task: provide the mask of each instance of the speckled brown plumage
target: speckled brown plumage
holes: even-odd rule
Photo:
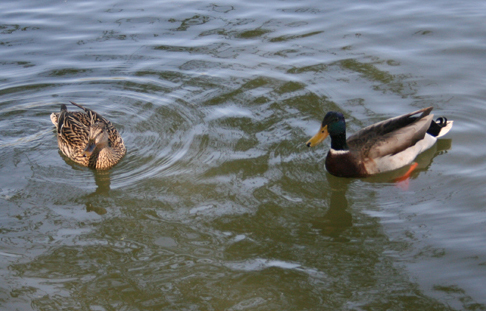
[[[84,112],[72,112],[68,111],[66,105],[61,105],[61,112],[57,113],[52,113],[50,117],[57,130],[58,145],[62,153],[77,163],[91,168],[100,169],[109,169],[120,161],[126,153],[126,148],[122,138],[111,122],[92,110],[75,103],[71,102],[74,105],[82,109]]]

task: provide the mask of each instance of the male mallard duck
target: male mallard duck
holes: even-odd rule
[[[117,164],[126,153],[126,148],[122,138],[111,122],[92,110],[75,103],[71,102],[74,105],[84,110],[84,112],[68,112],[66,105],[62,104],[60,113],[52,113],[50,116],[52,123],[56,126],[58,143],[60,149],[62,153],[74,161],[84,166],[97,169],[108,169]]]
[[[364,177],[400,168],[412,163],[416,156],[434,145],[438,137],[445,135],[451,128],[454,121],[449,121],[445,118],[439,118],[435,121],[430,113],[433,108],[429,107],[414,112],[386,120],[369,126],[357,132],[346,140],[346,126],[343,114],[338,112],[329,112],[325,115],[319,132],[305,144],[309,147],[314,146],[320,143],[329,135],[331,136],[331,147],[326,158],[326,168],[330,174],[341,177]]]

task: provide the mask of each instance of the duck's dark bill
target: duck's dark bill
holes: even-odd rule
[[[96,145],[94,141],[89,141],[87,145],[85,149],[84,148],[83,156],[88,157],[90,157],[92,153],[96,147]]]

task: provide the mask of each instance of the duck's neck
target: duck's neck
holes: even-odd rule
[[[345,132],[343,133],[331,135],[331,148],[335,150],[340,150],[342,151],[349,150],[348,146],[346,142],[346,134]]]
[[[115,158],[114,157],[114,150],[107,144],[99,144],[94,150],[90,157],[89,162],[89,166],[93,168],[101,169],[104,167],[103,166],[111,164],[111,159]]]
[[[89,158],[89,162],[88,166],[92,168],[96,168],[96,166],[99,156],[100,158],[100,152],[105,148],[100,148],[98,145],[93,151],[90,156]]]

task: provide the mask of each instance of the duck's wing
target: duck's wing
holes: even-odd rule
[[[66,109],[62,109],[58,117],[58,123],[57,128],[59,137],[67,144],[70,146],[76,146],[80,148],[84,148],[88,141],[88,127],[85,123],[85,114],[81,113],[69,113]]]
[[[383,121],[367,127],[353,135],[349,137],[347,142],[349,147],[356,152],[358,152],[362,158],[379,158],[388,155],[392,155],[400,152],[408,148],[424,138],[433,118],[430,114],[432,107],[428,107],[414,112]]]

